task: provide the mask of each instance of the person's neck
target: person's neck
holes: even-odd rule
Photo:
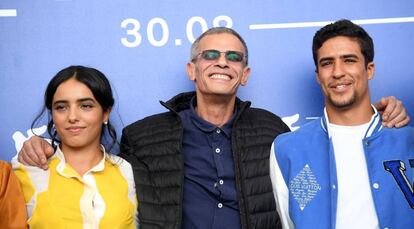
[[[221,127],[230,120],[233,114],[235,105],[236,96],[229,97],[225,96],[197,96],[197,105],[195,110],[199,117],[217,126]]]
[[[359,104],[352,105],[351,107],[339,108],[332,105],[326,104],[326,109],[330,124],[333,124],[345,126],[355,126],[364,124],[370,121],[374,112],[369,99],[366,101],[364,101]]]
[[[96,144],[92,144],[88,146],[84,147],[79,147],[79,148],[61,145],[61,149],[65,157],[65,161],[73,168],[78,172],[81,177],[88,171],[95,166],[102,160],[103,154],[99,142]]]

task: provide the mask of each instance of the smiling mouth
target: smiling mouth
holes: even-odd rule
[[[209,78],[215,79],[230,80],[233,78],[229,75],[225,74],[212,73],[214,74],[209,75]]]
[[[343,83],[336,83],[329,86],[331,88],[336,91],[342,92],[343,91],[350,87],[353,84],[350,82],[347,82]]]

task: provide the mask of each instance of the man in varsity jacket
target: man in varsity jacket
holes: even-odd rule
[[[414,220],[413,170],[414,164],[414,132],[412,127],[393,129],[382,126],[381,118],[374,106],[371,105],[368,82],[374,77],[374,54],[373,41],[364,29],[347,20],[340,20],[319,30],[313,38],[313,54],[316,67],[317,80],[321,87],[325,100],[324,116],[301,127],[298,131],[278,136],[273,144],[270,157],[270,173],[275,197],[284,228],[413,228]]]

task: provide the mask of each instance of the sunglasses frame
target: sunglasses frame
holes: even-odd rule
[[[238,51],[230,50],[225,51],[221,51],[213,49],[207,49],[209,50],[204,50],[201,52],[197,54],[197,56],[201,56],[202,59],[206,61],[214,61],[219,59],[222,53],[226,54],[225,55],[226,60],[229,61],[236,63],[240,63],[244,61],[247,56],[243,53]],[[216,58],[206,58],[206,53],[211,53],[218,54]],[[228,57],[233,54],[237,54],[240,58],[240,60],[236,60]]]

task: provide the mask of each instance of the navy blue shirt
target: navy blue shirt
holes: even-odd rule
[[[179,113],[184,128],[183,143],[184,167],[183,219],[182,229],[187,229],[237,229],[241,228],[240,223],[240,215],[235,181],[234,166],[231,144],[231,128],[235,114],[230,121],[221,127],[215,126],[199,117],[196,113],[193,105],[195,100],[193,97],[190,108]]]

